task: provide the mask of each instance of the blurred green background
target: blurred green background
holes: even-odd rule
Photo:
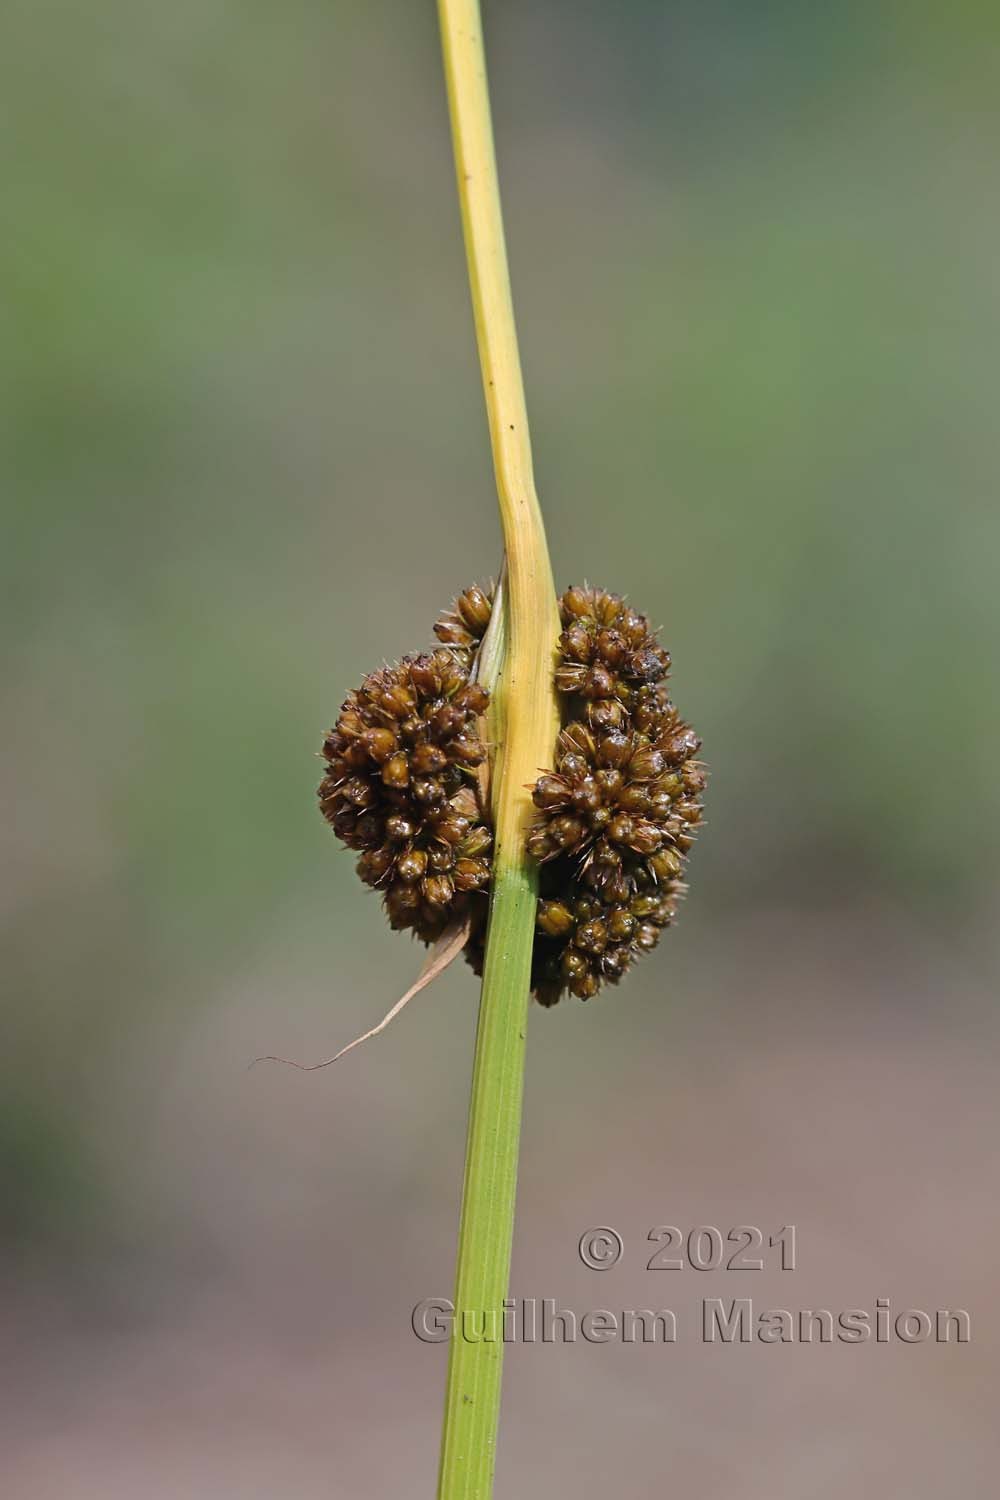
[[[243,1068],[257,1052],[321,1057],[372,1022],[411,979],[421,954],[389,931],[313,806],[319,741],[346,691],[370,665],[423,645],[438,607],[498,566],[499,536],[460,238],[433,7],[429,4],[10,1],[3,25],[3,580],[6,1028],[0,1122],[5,1342],[16,1367],[4,1405],[9,1492],[27,1496],[374,1496],[433,1492],[444,1358],[410,1333],[413,1302],[450,1291],[476,987],[455,971],[337,1074]],[[600,1002],[532,1013],[515,1291],[586,1309],[747,1294],[722,1274],[650,1286],[644,1234],[657,1223],[799,1225],[802,1271],[759,1290],[780,1304],[968,1306],[975,1335],[968,1348],[511,1349],[497,1494],[648,1495],[668,1479],[701,1496],[939,1495],[1000,1461],[987,1383],[995,1377],[995,1170],[997,743],[998,206],[993,184],[1000,22],[984,4],[621,3],[485,5],[510,250],[538,472],[557,578],[621,589],[665,627],[677,702],[702,732],[713,781],[683,918],[652,961]],[[617,1225],[629,1254],[603,1278],[580,1267],[574,1245],[589,1223]]]

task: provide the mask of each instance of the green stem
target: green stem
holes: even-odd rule
[[[476,1044],[456,1274],[455,1317],[449,1356],[438,1500],[489,1500],[492,1490],[501,1383],[503,1301],[507,1297],[515,1202],[527,1015],[538,874],[526,854],[525,836],[532,814],[529,788],[542,766],[551,764],[559,721],[552,673],[559,621],[542,518],[533,480],[530,442],[504,240],[478,0],[438,0],[459,195],[477,337],[505,545],[505,651],[490,724],[497,741],[493,771],[493,800],[496,834],[491,905]]]
[[[502,1374],[503,1301],[508,1291],[520,1130],[528,993],[536,895],[536,879],[524,868],[496,872],[476,1044],[454,1300],[455,1317],[449,1357],[438,1494],[440,1500],[486,1500],[492,1493]]]

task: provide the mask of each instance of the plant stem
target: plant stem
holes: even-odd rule
[[[478,0],[439,0],[439,15],[465,245],[506,554],[506,649],[493,721],[500,729],[493,772],[495,841],[491,905],[476,1043],[456,1275],[455,1318],[450,1348],[438,1493],[439,1500],[488,1500],[492,1489],[501,1382],[503,1302],[508,1290],[519,1143],[527,1013],[538,874],[526,855],[525,836],[531,816],[530,784],[552,759],[559,721],[552,673],[559,622],[541,512],[534,486],[528,426],[506,256]]]

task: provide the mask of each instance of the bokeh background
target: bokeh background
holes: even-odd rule
[[[3,27],[4,579],[5,1030],[1,1108],[4,1487],[17,1497],[370,1497],[433,1493],[445,1356],[409,1331],[413,1303],[450,1292],[477,991],[467,972],[451,972],[380,1039],[331,1073],[245,1067],[259,1051],[321,1057],[375,1020],[415,974],[420,951],[389,931],[313,806],[319,739],[346,691],[371,664],[424,644],[435,612],[462,584],[495,572],[499,543],[431,3],[10,0]],[[989,5],[638,3],[507,2],[486,5],[501,170],[539,478],[558,578],[620,588],[664,625],[677,701],[703,733],[713,783],[681,924],[618,993],[532,1015],[513,1290],[577,1309],[673,1306],[683,1330],[677,1347],[512,1347],[508,1355],[497,1495],[818,1497],[988,1492],[1000,1453],[990,1388],[1000,1373],[995,1308],[998,803],[996,405],[1000,215],[994,190],[998,20]],[[706,1348],[696,1336],[699,1298],[751,1295],[759,1306],[968,1308],[970,1345]],[[650,1227],[798,1226],[796,1273],[647,1273]],[[606,1223],[625,1238],[621,1265],[600,1275],[577,1261],[580,1232]]]

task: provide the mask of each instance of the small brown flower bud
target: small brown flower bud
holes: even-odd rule
[[[588,761],[581,755],[572,752],[557,756],[557,767],[558,775],[565,781],[571,783],[581,781],[588,776],[590,768]]]
[[[420,907],[420,894],[416,887],[403,884],[394,884],[386,896],[386,906],[394,926],[407,925],[406,918]]]
[[[594,653],[594,642],[592,636],[582,624],[577,623],[572,625],[564,632],[561,643],[564,656],[567,660],[585,664],[590,662]]]
[[[452,757],[465,765],[472,767],[480,765],[486,758],[486,750],[481,740],[471,735],[460,735],[452,739],[449,746],[449,751]]]
[[[386,787],[401,788],[409,785],[410,775],[409,762],[405,753],[397,752],[388,759],[382,767],[381,775]]]
[[[330,821],[337,835],[349,849],[360,851],[370,847],[376,847],[379,841],[374,839],[369,841],[359,832],[357,812],[346,806],[339,809]]]
[[[437,820],[434,826],[435,835],[438,839],[455,846],[461,844],[469,829],[469,820],[453,812],[449,813]]]
[[[608,838],[617,843],[628,844],[631,840],[635,826],[634,820],[628,816],[623,814],[613,818],[607,829]]]
[[[450,799],[450,807],[453,812],[472,821],[479,818],[479,804],[475,793],[468,785],[460,787]]]
[[[587,668],[582,664],[564,663],[557,668],[555,675],[555,684],[559,692],[570,695],[581,691],[588,678]]]
[[[457,610],[469,630],[478,638],[484,634],[489,623],[492,610],[492,590],[488,593],[477,585],[473,585],[458,596],[456,603]]]
[[[416,822],[402,813],[394,813],[387,818],[385,824],[386,838],[395,843],[407,842],[415,836],[418,830]]]
[[[417,778],[412,785],[411,794],[415,802],[423,808],[433,808],[444,802],[446,794],[442,783],[434,778]]]
[[[484,855],[491,849],[493,840],[490,831],[482,824],[474,826],[469,833],[461,842],[459,849],[462,856],[473,858]]]
[[[641,816],[649,813],[652,809],[653,803],[649,792],[645,785],[631,783],[625,786],[618,792],[616,800],[618,805],[627,813]]]
[[[652,854],[647,861],[650,870],[658,881],[664,882],[678,877],[682,869],[682,862],[677,852],[669,847],[665,847]]]
[[[401,682],[389,684],[381,695],[381,705],[387,714],[398,720],[405,720],[411,712],[415,705],[415,694]]]
[[[580,690],[585,697],[591,699],[608,699],[614,694],[615,681],[610,671],[603,665],[597,662],[590,670]]]
[[[684,789],[690,794],[695,795],[705,789],[707,779],[703,768],[693,762],[688,762],[683,766],[682,777]]]
[[[411,849],[400,855],[396,863],[396,876],[405,883],[414,883],[422,878],[426,870],[428,857],[426,851],[419,849]]]
[[[689,824],[696,824],[701,821],[702,813],[700,805],[695,801],[685,799],[677,802],[674,810],[677,816]]]
[[[359,777],[352,777],[340,787],[340,796],[347,802],[360,809],[367,808],[374,805],[377,797],[367,781]]]
[[[414,747],[410,754],[410,764],[415,775],[423,777],[433,775],[441,771],[448,764],[448,756],[445,750],[439,745],[429,742],[425,742]]]
[[[597,752],[594,737],[586,725],[575,720],[561,731],[558,742],[559,753],[575,754],[588,764],[593,763]]]
[[[460,857],[455,863],[452,876],[456,890],[464,892],[483,889],[488,885],[490,878],[490,867],[488,862],[481,858]]]
[[[634,916],[626,909],[621,906],[612,911],[607,924],[609,937],[616,943],[626,941],[631,938],[636,929],[637,924]]]
[[[586,1000],[593,997],[599,989],[599,981],[593,973],[588,971],[574,978],[569,985],[572,993],[577,999]]]
[[[633,901],[631,905],[631,912],[636,918],[643,919],[654,916],[659,911],[659,898],[654,895],[638,896]]]
[[[643,746],[632,755],[628,768],[629,777],[635,781],[644,781],[653,779],[660,775],[664,768],[664,759],[661,753],[650,746]]]
[[[694,731],[686,727],[682,727],[666,738],[665,742],[660,747],[666,759],[674,763],[684,761],[697,754],[701,746],[701,740]]]
[[[376,727],[365,730],[360,736],[361,745],[369,757],[377,764],[382,764],[396,751],[398,742],[392,731],[383,727]]]
[[[574,941],[576,947],[590,953],[602,953],[607,944],[608,932],[605,923],[598,918],[581,924],[576,930]]]
[[[616,982],[625,972],[628,967],[630,958],[629,949],[622,947],[611,947],[601,957],[600,964],[602,977],[611,982]]]
[[[636,853],[642,855],[650,855],[662,844],[662,833],[656,824],[645,820],[636,820],[630,836],[626,841],[631,849]]]
[[[626,642],[619,633],[612,629],[605,628],[598,632],[596,640],[596,649],[602,661],[610,668],[620,667],[626,656]]]
[[[427,876],[421,883],[421,892],[425,901],[432,906],[447,907],[453,898],[455,890],[454,884],[448,875],[441,874]]]
[[[564,849],[573,847],[583,839],[586,831],[585,826],[580,819],[569,815],[563,815],[553,819],[549,826],[551,836],[559,847]]]
[[[605,700],[588,704],[586,711],[589,724],[597,731],[620,730],[625,726],[628,720],[626,712],[621,702],[614,700]]]
[[[365,731],[365,723],[360,714],[345,705],[338,719],[337,730],[337,735],[346,739],[354,739],[362,735]]]
[[[588,973],[588,963],[583,954],[568,948],[562,956],[561,965],[563,973],[569,978],[574,978]]]
[[[632,753],[632,745],[629,737],[619,731],[614,731],[602,738],[597,748],[597,756],[602,766],[607,768],[622,769],[628,762]]]
[[[539,903],[537,918],[537,924],[540,930],[550,937],[557,938],[565,936],[573,931],[575,924],[574,918],[568,907],[561,901],[547,900]]]
[[[391,849],[383,848],[365,850],[359,857],[356,867],[360,877],[367,885],[378,886],[385,880],[393,866],[393,855]]]
[[[545,824],[529,830],[527,845],[529,853],[537,862],[542,863],[547,861],[560,852],[560,846],[551,835]]]
[[[533,791],[533,800],[536,806],[545,811],[565,807],[570,799],[570,787],[562,776],[545,775],[538,780]]]
[[[434,626],[434,631],[440,641],[461,647],[472,648],[484,636],[492,612],[493,592],[492,586],[485,588],[474,585],[458,596],[451,611],[447,612]]]
[[[582,617],[590,613],[592,608],[592,594],[590,590],[574,586],[566,590],[562,596],[561,603],[565,618]]]

